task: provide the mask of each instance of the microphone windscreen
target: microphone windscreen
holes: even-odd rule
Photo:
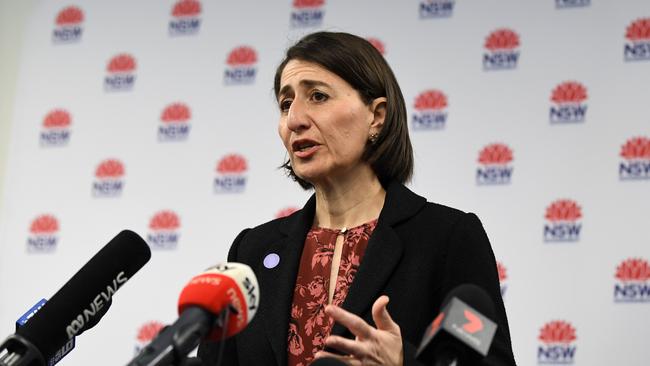
[[[178,308],[179,316],[187,307],[196,306],[208,311],[213,314],[218,315],[229,306],[234,310],[229,316],[227,328],[224,335],[223,329],[215,328],[208,337],[211,340],[219,340],[225,337],[229,337],[243,330],[253,318],[259,305],[259,287],[254,273],[250,267],[241,263],[226,263],[212,267],[191,279],[181,292],[179,297]]]
[[[451,291],[448,294],[445,298],[442,303],[441,309],[445,307],[451,299],[455,297],[469,305],[488,318],[495,319],[495,312],[494,301],[492,301],[487,292],[477,285],[467,283],[469,284],[463,284],[456,287]]]
[[[147,263],[151,256],[150,248],[143,239],[132,231],[124,230],[117,235],[94,256],[62,287],[49,300],[25,325],[16,330],[16,334],[23,336],[39,349],[45,359],[51,359],[71,338],[96,324],[97,318],[102,316],[116,291],[141,268]]]

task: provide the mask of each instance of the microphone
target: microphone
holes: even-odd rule
[[[474,365],[487,355],[497,327],[494,321],[495,313],[493,302],[483,289],[473,284],[463,284],[453,289],[447,296],[443,302],[442,310],[427,329],[416,354],[416,359],[422,362],[438,366],[447,365],[461,366],[466,365]]]
[[[75,336],[94,326],[105,313],[116,291],[149,261],[151,254],[149,247],[143,239],[132,231],[124,230],[117,235],[94,256],[36,312],[31,312],[28,320],[0,345],[0,366],[38,366],[47,364],[52,365],[57,362],[69,351],[70,345]]]
[[[205,338],[215,341],[221,340],[236,334],[245,328],[254,316],[259,306],[259,287],[255,276],[251,268],[244,264],[231,262],[212,267],[191,279],[181,292],[178,303],[179,318],[170,326],[163,329],[150,344],[145,347],[127,366],[144,366],[175,365],[184,361],[186,356]]]
[[[309,365],[311,366],[343,366],[347,365],[343,362],[335,358],[329,357],[322,357],[324,358],[319,358],[314,361]]]

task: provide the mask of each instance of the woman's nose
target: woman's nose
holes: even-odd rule
[[[305,104],[297,99],[292,102],[288,112],[287,122],[287,126],[290,130],[295,132],[299,130],[308,128],[310,125],[309,119]]]

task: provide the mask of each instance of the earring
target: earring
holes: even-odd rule
[[[378,133],[374,133],[369,136],[369,140],[371,144],[375,144],[378,138]]]

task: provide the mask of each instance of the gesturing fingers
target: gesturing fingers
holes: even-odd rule
[[[374,321],[376,325],[378,330],[384,330],[396,335],[400,335],[400,329],[398,325],[394,322],[392,318],[388,312],[387,307],[389,300],[388,296],[382,295],[377,299],[373,305],[372,310],[372,316]]]
[[[325,309],[326,314],[330,316],[337,322],[349,329],[353,334],[361,339],[366,339],[370,337],[375,329],[369,325],[360,317],[336,306],[328,305]]]

